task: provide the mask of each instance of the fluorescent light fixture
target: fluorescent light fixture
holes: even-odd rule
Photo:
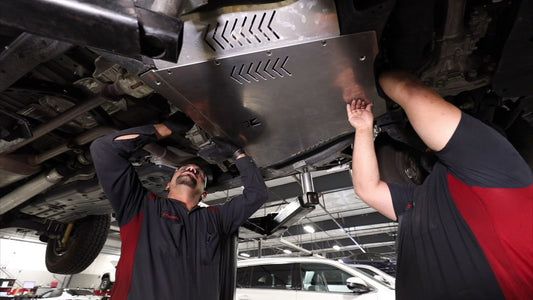
[[[334,173],[350,169],[350,164],[348,163],[344,163],[346,164],[339,165],[326,170],[326,173]]]
[[[306,232],[310,233],[314,233],[315,231],[314,227],[313,227],[309,225],[305,225],[303,228]]]
[[[250,254],[243,252],[239,253],[240,256],[246,257],[250,257]]]
[[[340,246],[338,245],[334,245],[332,248],[337,251],[341,250],[340,249]]]
[[[292,251],[288,249],[284,249],[283,252],[286,254],[291,254],[292,252]]]

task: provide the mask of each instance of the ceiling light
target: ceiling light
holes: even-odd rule
[[[238,254],[241,256],[246,257],[250,257],[250,254],[243,252]]]
[[[286,254],[291,254],[292,252],[292,251],[288,249],[284,249],[283,252]]]
[[[326,170],[326,173],[334,173],[350,169],[350,165],[349,163],[345,163],[345,164],[335,166],[331,168]]]
[[[332,248],[337,251],[341,250],[340,249],[340,246],[338,245],[334,245]]]
[[[302,228],[307,232],[310,233],[314,233],[315,231],[315,230],[312,226],[308,225],[306,225]]]

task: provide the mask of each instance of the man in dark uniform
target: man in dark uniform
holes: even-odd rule
[[[370,104],[364,100],[355,100],[346,106],[349,122],[356,129],[353,158],[353,182],[356,193],[368,204],[390,219],[399,220],[398,253],[396,292],[398,299],[533,299],[533,176],[531,170],[524,160],[505,138],[491,128],[462,112],[411,75],[403,72],[387,72],[380,77],[380,84],[386,94],[404,109],[415,131],[440,160],[421,186],[387,183],[381,180],[373,140],[373,117]]]
[[[116,279],[111,298],[115,300],[154,299],[160,300],[171,299],[186,299],[219,300],[219,285],[220,245],[221,241],[236,231],[267,199],[267,190],[260,172],[250,157],[241,150],[218,139],[216,145],[210,149],[209,157],[228,158],[232,156],[240,173],[244,188],[243,194],[221,205],[202,207],[197,205],[206,195],[205,189],[206,175],[197,165],[186,165],[177,169],[167,187],[169,191],[167,199],[157,196],[145,189],[140,182],[134,169],[128,160],[131,154],[147,144],[174,134],[183,134],[192,124],[165,123],[137,127],[125,130],[100,138],[92,143],[91,152],[100,183],[111,203],[120,227],[122,246],[120,259],[116,272]]]

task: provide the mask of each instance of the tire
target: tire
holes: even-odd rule
[[[111,289],[112,285],[112,283],[110,279],[110,275],[107,273],[102,276],[102,277],[100,285],[99,290],[103,291]]]
[[[386,182],[405,184],[421,184],[427,175],[420,164],[420,159],[412,152],[405,150],[396,148],[389,144],[386,144],[379,147],[376,152],[381,179]]]
[[[47,268],[51,273],[62,274],[76,274],[86,269],[94,260],[100,252],[107,238],[110,225],[110,215],[99,215],[97,216],[88,216],[82,219],[75,221],[74,227],[68,240],[66,247],[60,247],[59,244],[60,239],[50,239],[47,246],[45,259]]]

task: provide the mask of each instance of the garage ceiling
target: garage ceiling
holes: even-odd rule
[[[316,206],[314,210],[284,232],[281,237],[275,237],[267,238],[261,241],[261,256],[270,256],[287,255],[283,250],[291,250],[293,255],[302,255],[317,254],[330,258],[340,258],[363,252],[370,252],[379,253],[394,260],[394,247],[397,229],[397,223],[393,222],[386,218],[364,203],[354,192],[352,184],[350,171],[341,167],[332,172],[324,171],[312,173],[315,191],[319,194],[320,204]],[[288,177],[267,182],[269,189],[269,201],[251,217],[260,217],[274,212],[278,212],[289,203],[297,201],[297,197],[303,193],[297,177]],[[241,229],[240,234],[239,253],[244,252],[254,257],[259,256],[259,241],[247,239],[249,230]],[[315,229],[315,233],[310,233],[303,229],[308,225]],[[335,245],[340,247],[334,249]]]

